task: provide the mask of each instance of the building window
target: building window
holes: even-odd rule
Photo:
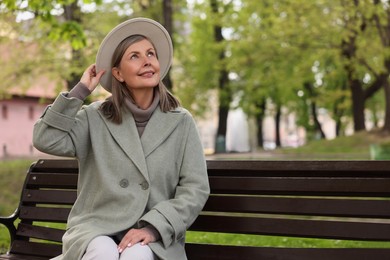
[[[1,111],[2,119],[8,119],[8,107],[6,105],[2,105]]]

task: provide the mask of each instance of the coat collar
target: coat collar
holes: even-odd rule
[[[177,126],[185,114],[178,109],[167,113],[162,112],[158,106],[151,117],[141,138],[139,138],[138,132],[136,126],[135,121],[130,111],[126,109],[123,115],[123,119],[122,124],[116,124],[112,122],[99,112],[109,131],[119,146],[133,162],[146,178],[148,176],[146,162],[145,158],[157,148],[172,132]]]

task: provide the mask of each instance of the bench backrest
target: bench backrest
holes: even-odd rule
[[[389,170],[390,162],[370,161],[208,161],[207,166],[212,193],[202,213],[191,227],[191,230],[197,231],[302,237],[376,241],[390,241],[390,174]],[[10,250],[11,253],[16,253],[51,257],[61,253],[61,241],[70,207],[75,202],[78,171],[77,160],[38,160],[29,170],[24,186],[19,209],[20,222]],[[235,248],[220,250],[219,246],[208,246],[207,258],[202,255],[202,245],[188,244],[187,249],[192,259],[216,259],[216,254],[224,255],[237,253],[239,249]],[[253,256],[258,253],[257,248],[245,248]],[[384,251],[372,251],[374,257]],[[55,228],[46,226],[54,224]],[[285,251],[286,256],[292,252]]]
[[[203,211],[190,230],[214,232],[312,238],[375,241],[390,241],[390,162],[381,161],[217,161],[208,161],[208,171],[211,188],[211,195]],[[243,250],[239,247],[224,248],[209,246],[205,255],[201,245],[190,245],[187,251],[197,259],[235,259],[227,257],[240,255],[240,259],[293,259],[384,259],[390,255],[390,249],[348,249],[342,250],[338,249],[320,250],[304,249],[258,248],[248,247]]]
[[[27,174],[23,188],[19,209],[19,216],[20,222],[18,225],[16,235],[13,239],[11,246],[10,253],[37,256],[52,257],[60,254],[62,249],[61,242],[70,208],[73,204],[77,196],[76,192],[78,175],[78,165],[76,160],[39,160],[31,166]]]

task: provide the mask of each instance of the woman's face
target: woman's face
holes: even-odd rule
[[[121,82],[125,82],[129,89],[152,88],[158,85],[160,78],[160,67],[156,51],[151,43],[146,39],[144,39],[129,46],[125,52],[120,62],[119,66],[112,69],[112,73],[116,79]]]

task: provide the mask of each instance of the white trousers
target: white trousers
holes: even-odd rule
[[[82,259],[83,260],[155,260],[154,254],[149,246],[138,243],[130,247],[125,248],[123,252],[119,254],[116,243],[111,237],[107,236],[100,236],[95,238],[90,242]]]

